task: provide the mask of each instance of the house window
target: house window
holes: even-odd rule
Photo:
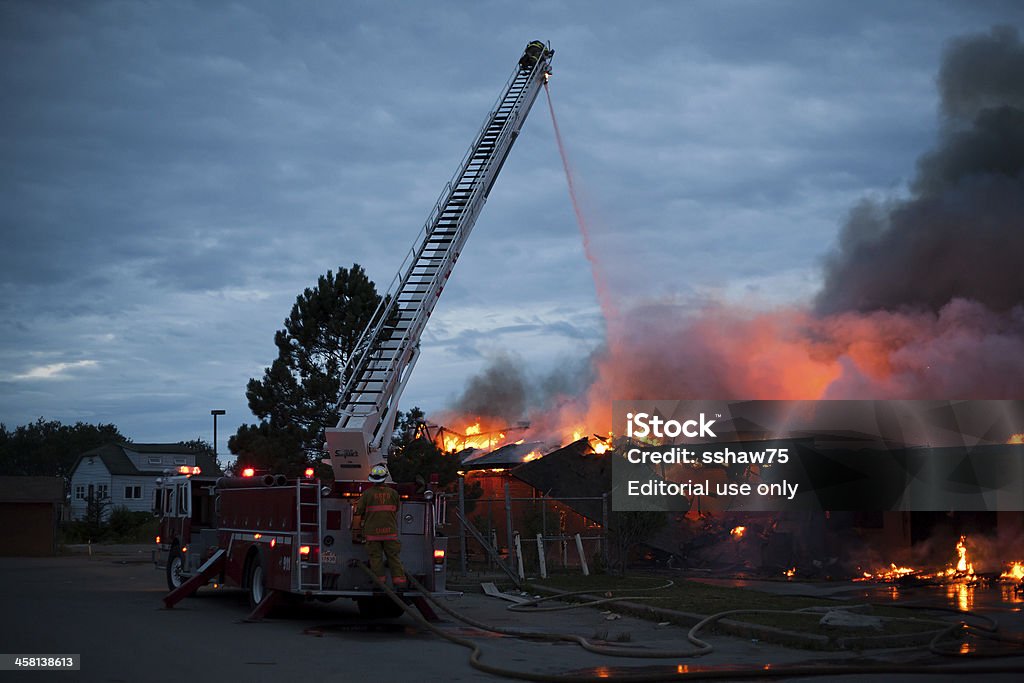
[[[148,459],[148,463],[151,465],[161,465],[163,461],[162,457],[158,456],[150,456]]]
[[[142,487],[138,485],[126,485],[124,489],[124,499],[142,499]]]
[[[83,485],[76,485],[75,490],[75,499],[80,500],[84,500],[86,497],[86,487]]]
[[[177,465],[186,465],[188,460],[184,457],[174,457],[174,464]]]
[[[96,487],[96,496],[97,500],[101,500],[109,498],[109,490],[107,484],[97,484]]]

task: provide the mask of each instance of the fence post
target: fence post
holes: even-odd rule
[[[575,536],[576,545],[580,560],[582,571],[584,576],[589,576],[589,570],[583,547],[583,543],[580,535],[578,532]]]
[[[602,493],[602,516],[603,538],[601,545],[603,562],[605,568],[609,567],[610,554],[609,551],[609,520],[608,493]]]
[[[493,511],[492,502],[489,497],[487,501],[488,511],[488,537],[492,545],[496,550],[500,551],[500,548],[497,543],[495,536],[493,521]],[[493,559],[489,553],[488,555],[488,571],[493,570],[494,566]]]
[[[544,544],[542,535],[538,533],[536,537],[538,550],[539,568],[541,577],[546,579],[547,577],[546,563],[544,549]]]
[[[510,565],[512,561],[513,549],[512,516],[512,509],[510,493],[510,486],[509,479],[506,478],[504,485],[505,506],[506,516],[506,527],[508,552],[509,556],[508,559]]]
[[[545,537],[547,534],[547,521],[546,516],[547,498],[545,494],[541,494],[541,503],[542,525],[542,533]]]
[[[521,580],[525,580],[525,573],[521,545],[521,539],[518,531],[514,533],[516,554],[518,562],[517,569],[518,567],[518,574]]]
[[[466,531],[464,525],[464,521],[459,527],[460,568],[463,576],[467,576],[467,552]],[[458,476],[458,508],[460,520],[466,520],[465,505],[464,476]]]

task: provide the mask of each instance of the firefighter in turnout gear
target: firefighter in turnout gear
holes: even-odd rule
[[[524,53],[519,62],[520,70],[530,70],[544,54],[547,50],[543,42],[535,40],[530,42],[526,47]]]
[[[382,583],[387,582],[384,570],[384,557],[391,571],[392,583],[395,589],[404,589],[406,585],[406,576],[400,559],[401,543],[398,539],[397,515],[400,498],[396,490],[383,484],[389,475],[388,470],[382,463],[371,468],[368,480],[375,485],[364,491],[356,504],[353,519],[353,528],[356,533],[361,532],[366,544],[370,568],[373,573]]]

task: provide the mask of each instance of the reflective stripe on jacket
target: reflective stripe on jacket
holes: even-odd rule
[[[381,485],[376,485],[363,492],[355,507],[355,514],[362,516],[362,529],[364,538],[369,541],[397,540],[398,536],[397,519],[397,514],[400,498],[398,492],[391,488]]]

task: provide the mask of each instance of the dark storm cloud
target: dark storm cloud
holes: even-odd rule
[[[49,5],[6,3],[0,23],[0,75],[5,85],[0,169],[5,248],[0,255],[0,280],[18,285],[50,285],[128,264],[151,286],[165,289],[239,286],[309,249],[311,219],[319,232],[339,222],[365,226],[389,219],[379,206],[359,201],[374,187],[401,193],[415,192],[395,169],[403,157],[387,151],[411,142],[413,126],[403,124],[401,113],[429,124],[442,141],[452,124],[443,110],[406,108],[404,97],[426,97],[426,85],[412,83],[367,106],[366,97],[399,54],[368,63],[360,26],[328,11],[320,30],[330,29],[331,41],[308,41],[300,25],[276,21],[273,7],[256,5],[209,6],[205,3]],[[339,204],[329,218],[311,213],[333,200]]]
[[[999,311],[1024,302],[1024,270],[1018,265],[1024,249],[1024,108],[1024,48],[1015,29],[1000,26],[989,33],[956,40],[946,50],[939,80],[945,124],[937,148],[920,159],[911,199],[863,203],[855,209],[841,231],[838,251],[827,260],[824,286],[816,301],[820,313],[885,309],[920,308],[937,311],[955,297],[969,298]]]

